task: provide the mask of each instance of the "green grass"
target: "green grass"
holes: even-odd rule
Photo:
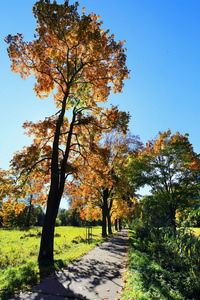
[[[191,227],[190,229],[194,232],[194,235],[199,236],[200,236],[200,228]]]
[[[0,299],[8,299],[20,290],[27,290],[31,289],[31,285],[35,284],[40,281],[40,274],[37,260],[39,251],[41,228],[33,228],[28,231],[0,229]],[[86,229],[78,227],[69,227],[55,227],[54,251],[55,267],[58,269],[65,266],[71,261],[84,254],[90,250],[102,241],[101,234],[101,227],[92,227],[93,238],[92,242],[86,244]]]
[[[164,246],[159,248],[159,243],[152,243],[146,239],[142,240],[136,236],[134,231],[129,231],[129,259],[127,267],[126,282],[122,296],[123,300],[137,299],[146,300],[154,299],[171,300],[175,300],[179,299],[184,300],[190,300],[188,299],[196,300],[200,299],[199,279],[194,276],[188,266],[182,258],[180,254],[175,253],[172,249]]]

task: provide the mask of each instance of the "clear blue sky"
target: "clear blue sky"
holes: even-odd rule
[[[200,153],[200,24],[200,0],[103,0],[99,1],[89,0],[79,0],[80,10],[84,6],[87,13],[93,12],[100,15],[104,30],[109,29],[115,36],[117,40],[126,40],[127,56],[127,66],[131,71],[130,80],[126,81],[123,93],[110,96],[109,102],[115,105],[119,104],[121,110],[129,111],[131,115],[130,129],[132,133],[140,135],[142,142],[146,143],[150,139],[155,137],[161,131],[171,129],[172,133],[178,131],[184,134],[189,132],[189,138],[196,152]],[[1,68],[0,77],[1,90],[0,99],[0,167],[7,169],[14,152],[21,149],[25,145],[30,144],[30,139],[23,135],[22,123],[27,120],[36,121],[56,112],[51,99],[41,100],[35,97],[33,90],[34,77],[23,81],[21,80],[19,75],[10,72],[10,63],[7,53],[4,38],[9,34],[23,33],[27,41],[32,40],[36,24],[32,11],[35,0],[11,0],[1,2],[0,19],[0,64]],[[64,1],[59,0],[58,4]]]

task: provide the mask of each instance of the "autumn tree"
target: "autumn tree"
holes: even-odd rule
[[[58,110],[54,115],[36,123],[26,122],[23,127],[28,130],[28,134],[33,134],[35,138],[33,144],[38,154],[37,162],[28,168],[32,170],[41,161],[50,161],[50,179],[46,213],[43,227],[39,257],[39,263],[53,263],[53,243],[55,222],[64,188],[67,175],[73,172],[72,160],[87,144],[90,149],[94,143],[95,131],[120,126],[125,128],[128,120],[127,114],[119,112],[115,106],[108,110],[97,103],[106,102],[111,91],[115,92],[122,92],[123,81],[128,78],[129,71],[126,66],[126,49],[123,48],[124,42],[115,42],[114,35],[109,35],[109,30],[105,31],[101,28],[102,24],[98,16],[92,13],[88,15],[84,13],[80,16],[77,11],[78,3],[70,6],[67,0],[62,4],[52,3],[48,0],[40,0],[33,6],[33,12],[37,22],[36,33],[32,42],[25,42],[22,33],[14,36],[9,35],[5,39],[9,46],[8,53],[12,63],[11,69],[14,73],[19,73],[22,79],[34,74],[36,81],[34,89],[38,97],[43,98],[54,92],[54,100]],[[92,136],[89,128],[93,126]]]
[[[113,221],[113,222],[118,219],[119,223],[123,220],[129,221],[130,217],[135,202],[137,197],[133,188],[129,185],[128,178],[128,174],[124,170],[124,166],[126,162],[128,156],[139,150],[141,146],[140,137],[132,135],[129,131],[125,134],[114,133],[106,136],[105,143],[109,150],[109,156],[108,163],[112,177],[113,183],[110,190],[107,195],[107,185],[105,185],[106,189],[104,191],[103,197],[108,200],[110,197],[110,205],[106,209],[107,221],[108,225],[108,229],[109,235],[111,232],[111,216]]]
[[[121,220],[125,221],[131,221],[132,215],[136,213],[137,209],[137,198],[136,191],[134,187],[130,185],[128,178],[128,174],[125,167],[127,160],[130,155],[134,155],[136,153],[141,149],[142,145],[139,136],[132,135],[129,130],[125,135],[119,133],[107,136],[106,143],[110,150],[110,160],[109,162],[112,167],[116,181],[116,185],[114,195],[115,200],[113,204],[112,213],[112,219],[114,220],[118,219],[120,224]]]
[[[188,139],[188,134],[182,135],[178,132],[172,136],[170,129],[166,132],[159,132],[159,136],[155,140],[149,141],[143,149],[137,153],[138,155],[130,156],[128,168],[129,168],[130,175],[129,179],[132,185],[133,185],[137,188],[141,187],[147,184],[151,187],[151,191],[153,195],[153,203],[162,209],[156,212],[159,214],[163,212],[168,214],[170,218],[172,227],[176,230],[176,213],[194,204],[194,200],[197,195],[197,181],[200,171],[200,163],[199,156],[195,153],[191,144]]]
[[[0,168],[0,204],[1,206],[2,202],[8,194],[10,190],[10,188],[14,183],[14,181],[9,171],[3,170],[5,169]]]
[[[46,196],[47,188],[46,184],[49,182],[50,174],[50,166],[47,154],[46,152],[45,159],[40,157],[37,145],[30,145],[32,146],[25,147],[20,151],[14,152],[13,158],[10,163],[10,167],[8,172],[9,176],[6,180],[4,175],[4,185],[0,187],[0,192],[3,192],[4,200],[2,209],[1,214],[3,218],[3,222],[4,226],[14,226],[16,223],[16,226],[27,227],[34,223],[35,215],[35,206],[38,205],[45,206],[46,202]],[[20,215],[22,220],[15,222],[14,217],[20,219]],[[44,147],[43,154],[50,147]],[[13,218],[10,217],[13,215]]]
[[[69,181],[66,190],[67,195],[71,200],[71,210],[78,208],[80,212],[82,219],[86,219],[86,220],[91,222],[92,220],[97,219],[102,215],[102,235],[103,237],[107,236],[106,225],[106,219],[112,206],[112,201],[113,201],[111,197],[113,188],[113,177],[110,170],[108,163],[108,158],[109,152],[106,147],[99,147],[95,151],[87,153],[87,162],[83,158],[80,164],[80,160],[79,162],[78,172],[73,174],[73,182]]]
[[[5,226],[11,226],[9,225],[15,226],[15,220],[24,208],[24,204],[16,202],[14,203],[12,202],[12,198],[13,196],[18,198],[19,194],[19,190],[17,186],[15,184],[15,179],[12,175],[10,171],[5,171],[7,170],[0,169],[0,215],[2,218],[2,225]]]
[[[127,197],[130,191],[127,179],[124,174],[120,173],[120,169],[129,154],[138,147],[139,141],[138,137],[134,136],[129,133],[123,135],[122,133],[115,132],[102,137],[98,151],[91,153],[87,165],[83,164],[80,168],[78,174],[74,176],[74,182],[69,185],[69,195],[73,198],[72,205],[74,207],[78,207],[81,211],[84,218],[88,219],[97,218],[101,213],[102,221],[102,235],[103,237],[107,236],[107,224],[108,226],[108,234],[112,234],[111,223],[111,219],[119,218],[122,216],[124,217],[128,214],[130,206],[128,204]],[[132,190],[132,197],[134,194]]]

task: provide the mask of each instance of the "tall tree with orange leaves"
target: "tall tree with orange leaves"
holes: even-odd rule
[[[129,181],[136,189],[145,185],[149,185],[154,196],[153,201],[155,205],[160,205],[162,209],[161,213],[168,214],[170,218],[170,222],[175,231],[176,229],[176,213],[184,210],[184,209],[193,205],[197,199],[198,189],[198,177],[200,174],[200,155],[196,154],[188,138],[188,134],[182,135],[178,132],[172,135],[170,129],[166,132],[159,132],[158,138],[148,142],[144,148],[135,155],[130,157],[128,167],[130,174]]]
[[[67,0],[63,4],[59,4],[55,1],[45,0],[40,0],[33,6],[33,12],[37,22],[36,33],[32,42],[25,42],[21,33],[14,36],[9,35],[5,39],[9,46],[8,53],[12,63],[12,71],[20,74],[22,79],[34,74],[36,81],[34,89],[38,97],[43,98],[54,92],[54,100],[58,110],[55,114],[38,123],[28,122],[23,126],[28,130],[28,134],[33,134],[35,138],[34,143],[39,153],[39,161],[48,159],[42,156],[46,145],[50,145],[49,151],[50,159],[50,183],[47,206],[42,235],[39,257],[39,263],[53,263],[53,243],[55,222],[64,188],[67,174],[71,173],[73,168],[70,162],[73,156],[78,155],[85,143],[89,145],[94,137],[90,133],[89,126],[96,127],[96,131],[110,128],[121,127],[125,130],[129,118],[127,114],[119,112],[115,106],[108,110],[97,103],[106,102],[111,91],[115,92],[121,92],[124,85],[123,81],[128,78],[129,71],[126,66],[126,59],[124,42],[115,42],[114,35],[109,35],[109,30],[105,31],[101,28],[102,24],[98,16],[92,13],[88,15],[84,13],[80,16],[77,11],[78,2],[70,6]],[[80,136],[80,127],[85,128]],[[65,113],[68,112],[68,119]],[[35,166],[36,162],[31,168]]]
[[[127,158],[128,154],[132,153],[137,150],[140,144],[138,137],[131,135],[129,132],[125,135],[114,132],[109,134],[105,137],[103,136],[99,143],[98,151],[87,154],[89,155],[87,164],[83,164],[79,166],[79,173],[75,174],[73,183],[69,183],[68,196],[71,196],[72,200],[72,207],[77,207],[81,210],[83,218],[92,218],[101,215],[102,221],[102,235],[103,237],[107,236],[107,225],[108,227],[108,234],[112,234],[111,223],[111,217],[116,218],[127,217],[131,207],[130,203],[134,198],[134,191],[130,189],[125,173],[120,171]],[[127,197],[131,195],[132,197]]]

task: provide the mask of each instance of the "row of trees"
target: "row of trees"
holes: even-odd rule
[[[0,199],[9,198],[2,206],[2,216],[6,218],[6,205],[14,205],[16,218],[24,208],[24,204],[19,199],[29,199],[31,203],[30,207],[39,204],[47,207],[43,227],[39,256],[40,264],[53,263],[54,230],[62,196],[69,198],[71,202],[71,208],[78,209],[82,218],[89,220],[102,218],[102,235],[105,236],[111,232],[111,222],[121,218],[130,219],[137,214],[138,206],[136,192],[139,187],[145,184],[151,185],[155,198],[161,201],[170,212],[170,216],[174,227],[176,211],[187,208],[195,194],[195,180],[199,170],[199,157],[194,152],[188,140],[188,135],[182,136],[178,133],[171,137],[169,133],[160,133],[159,139],[149,143],[145,148],[136,136],[131,135],[128,129],[130,114],[120,111],[115,105],[108,108],[101,105],[107,101],[111,91],[121,93],[124,83],[124,79],[128,79],[129,71],[126,66],[125,42],[115,41],[114,35],[102,29],[102,23],[97,15],[92,13],[86,16],[83,8],[82,15],[78,15],[78,2],[71,6],[66,0],[63,5],[49,0],[40,0],[33,6],[33,12],[37,22],[36,33],[32,42],[25,42],[21,33],[14,36],[8,35],[5,40],[8,45],[8,53],[12,63],[11,68],[13,72],[19,73],[22,79],[34,74],[36,81],[34,89],[38,97],[43,98],[52,93],[57,110],[55,114],[35,123],[26,121],[23,126],[29,136],[33,136],[33,141],[31,145],[14,154],[8,171],[1,170],[0,189]],[[159,156],[159,151],[163,151]]]
[[[102,218],[102,235],[107,236],[106,225],[108,223],[108,233],[111,234],[111,216],[113,223],[116,219],[125,217],[130,220],[138,213],[138,207],[143,206],[142,210],[146,219],[153,215],[156,219],[158,224],[172,225],[176,231],[177,217],[183,221],[185,216],[190,214],[190,218],[198,222],[198,218],[191,214],[191,209],[198,210],[199,188],[200,183],[199,170],[199,157],[193,150],[192,146],[189,142],[187,134],[183,136],[178,133],[172,136],[170,130],[168,132],[159,133],[159,138],[147,143],[146,147],[142,147],[138,137],[115,135],[111,134],[104,139],[104,149],[106,147],[106,154],[102,155],[93,152],[88,164],[80,164],[77,172],[73,174],[73,180],[66,181],[65,194],[70,200],[71,206],[71,212],[64,210],[59,211],[58,217],[60,221],[60,225],[74,225],[85,224],[81,219],[91,221]],[[35,198],[39,195],[28,194],[28,201],[15,201],[11,198],[3,203],[1,210],[4,226],[15,226],[28,227],[36,223],[41,226],[41,220],[44,213],[40,206],[35,206]],[[151,187],[152,196],[145,196],[139,203],[135,197],[135,190],[147,184]],[[5,172],[1,178],[6,182]],[[10,189],[15,189],[16,185],[10,185]],[[2,196],[5,191],[2,184]],[[35,219],[39,216],[39,220]]]
[[[39,205],[31,207],[31,211],[25,200],[20,200],[20,202],[14,201],[5,201],[3,205],[2,210],[0,207],[0,227],[19,228],[22,230],[29,230],[29,228],[33,226],[37,226],[42,227],[43,225],[45,214],[44,209]],[[56,226],[83,226],[92,225],[90,226],[102,225],[102,222],[100,218],[97,220],[93,220],[89,222],[85,219],[82,218],[79,209],[74,209],[68,210],[61,208],[58,213],[56,220]],[[15,207],[20,203],[24,208],[18,213]]]
[[[178,132],[172,136],[170,129],[167,132],[159,133],[156,139],[147,143],[136,155],[129,157],[128,167],[129,173],[129,183],[136,188],[146,185],[151,186],[152,197],[145,198],[146,205],[154,210],[156,209],[157,215],[165,219],[165,226],[172,226],[174,230],[176,230],[177,222],[177,217],[182,218],[187,211],[196,210],[199,204],[200,178],[200,155],[196,154],[188,138],[188,134],[182,135]]]
[[[41,206],[36,206],[32,205],[31,207],[28,206],[26,201],[4,201],[4,202],[1,209],[0,207],[0,227],[2,226],[6,227],[15,228],[15,227],[22,228],[29,228],[32,226],[41,226],[43,225],[44,217],[45,214]],[[19,204],[21,206],[20,213],[18,210]]]
[[[131,135],[130,133],[125,135],[112,132],[106,136],[102,135],[101,145],[93,151],[87,153],[87,157],[79,158],[79,160],[74,160],[73,166],[76,171],[72,173],[69,180],[66,180],[63,196],[67,198],[71,207],[70,212],[67,213],[66,219],[72,220],[76,213],[80,214],[81,219],[91,222],[95,220],[102,219],[102,236],[107,236],[107,233],[112,235],[112,228],[111,223],[116,223],[124,219],[131,219],[132,215],[133,205],[137,200],[133,189],[130,188],[127,175],[121,172],[121,167],[124,165],[129,154],[135,152],[140,146],[139,138]],[[45,202],[40,200],[41,198],[40,192],[37,187],[37,193],[34,193],[33,184],[31,192],[27,187],[26,182],[19,185],[15,182],[21,183],[19,179],[15,177],[16,171],[12,163],[22,157],[22,153],[16,153],[12,161],[10,170],[6,174],[10,173],[9,177],[4,176],[4,180],[7,184],[9,195],[8,199],[3,203],[0,214],[3,216],[3,226],[15,226],[28,227],[35,224],[35,219],[38,208],[38,204],[45,206]],[[76,226],[76,222],[69,221],[67,225],[72,224]],[[65,211],[61,210],[58,214],[58,216]],[[23,200],[25,195],[28,200]],[[41,193],[44,193],[42,184],[42,188]],[[20,161],[18,168],[22,165]],[[30,188],[30,178],[28,186]],[[15,196],[17,191],[18,198]],[[61,222],[63,226],[65,222]],[[79,219],[78,223],[81,223]]]
[[[56,226],[78,226],[76,227],[83,226],[89,226],[87,225],[94,226],[99,226],[102,224],[101,219],[95,220],[94,220],[91,222],[89,222],[85,219],[81,218],[81,215],[79,210],[78,209],[68,210],[62,208],[62,209],[59,210],[58,215],[56,221]]]

